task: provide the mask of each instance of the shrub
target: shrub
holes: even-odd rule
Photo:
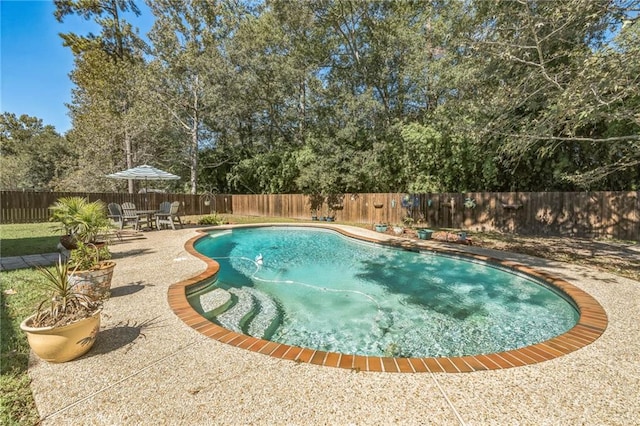
[[[104,203],[100,201],[89,202],[85,199],[81,197],[62,197],[56,201],[56,203],[49,207],[51,214],[50,221],[59,222],[64,226],[65,234],[71,236],[75,241],[79,241],[87,243],[94,242],[107,233],[110,228],[110,224]]]
[[[91,243],[86,243],[78,242],[76,249],[71,250],[69,262],[71,266],[81,271],[96,269],[100,266],[100,262],[102,261],[111,259],[111,254],[106,245],[97,246]]]
[[[223,218],[217,215],[217,213],[214,213],[209,215],[201,217],[198,222],[199,225],[213,225],[215,226],[223,224],[225,222]]]

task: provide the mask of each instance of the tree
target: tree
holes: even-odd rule
[[[295,179],[298,171],[295,165],[295,152],[306,139],[307,95],[312,65],[308,63],[312,58],[303,52],[308,49],[306,34],[309,12],[307,5],[299,3],[274,2],[248,15],[240,22],[232,40],[227,45],[227,53],[231,66],[235,71],[228,80],[228,92],[236,95],[225,98],[222,110],[229,112],[220,117],[220,123],[228,123],[225,135],[227,146],[242,154],[234,162],[229,174],[229,181],[236,190],[258,192],[287,192],[296,191]]]
[[[139,67],[143,66],[142,52],[145,46],[133,28],[121,15],[130,10],[137,16],[141,13],[133,0],[55,0],[56,9],[53,16],[61,23],[67,15],[77,14],[87,20],[92,19],[102,28],[100,34],[79,35],[74,33],[60,33],[64,45],[70,48],[75,56],[75,67],[70,76],[77,87],[73,93],[73,102],[70,107],[73,127],[70,137],[77,146],[80,162],[73,177],[67,180],[67,185],[78,185],[96,189],[106,184],[95,178],[116,167],[133,167],[135,158],[134,139],[141,125],[133,117],[144,117],[134,110],[137,104],[135,75],[139,75]],[[124,155],[114,157],[118,150],[120,146]],[[133,181],[129,181],[129,192],[133,192]]]
[[[220,41],[230,33],[224,16],[231,14],[225,2],[176,2],[168,0],[157,0],[147,2],[157,20],[149,36],[152,43],[151,53],[154,59],[150,63],[154,75],[156,103],[167,111],[183,136],[181,137],[184,155],[190,171],[190,190],[193,194],[197,193],[199,152],[201,148],[214,145],[214,129],[207,125],[213,110],[222,94],[220,82],[226,72]]]
[[[474,14],[479,20],[471,43],[475,54],[469,58],[485,63],[476,77],[480,90],[473,94],[477,100],[479,114],[476,131],[491,145],[496,146],[503,160],[503,165],[523,186],[533,189],[549,189],[530,187],[534,182],[516,178],[530,176],[553,177],[546,185],[554,185],[561,178],[588,188],[596,184],[610,188],[625,188],[629,180],[605,179],[613,173],[627,173],[639,164],[638,143],[640,139],[638,123],[633,111],[637,105],[638,81],[638,32],[632,16],[639,8],[639,2],[570,0],[554,2],[523,1],[506,2],[490,7],[488,3],[476,2]],[[627,28],[621,28],[620,21],[631,21]]]
[[[54,189],[59,178],[65,173],[72,155],[64,137],[58,134],[52,125],[44,125],[41,119],[25,115],[18,117],[11,113],[3,113],[0,117],[0,149],[2,153],[0,157],[0,164],[1,174],[0,187],[5,190],[26,189]]]
[[[73,177],[93,188],[117,185],[97,178],[100,166],[121,167],[151,158],[168,165],[177,174],[189,172],[189,190],[194,194],[198,187],[241,192],[284,192],[331,193],[388,191],[413,191],[630,189],[640,187],[639,84],[640,67],[639,0],[390,1],[322,0],[312,2],[219,0],[201,1],[147,0],[156,20],[150,36],[151,47],[145,51],[135,33],[121,18],[123,10],[135,10],[131,0],[58,0],[59,17],[73,12],[100,23],[103,32],[94,36],[63,35],[64,41],[76,54],[74,102],[71,107],[74,126],[68,137],[78,148],[79,167]]]

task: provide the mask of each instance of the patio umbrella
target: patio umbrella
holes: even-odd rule
[[[133,180],[145,180],[145,193],[147,188],[146,180],[176,180],[181,178],[178,176],[154,167],[147,165],[143,165],[108,175],[107,178]]]
[[[181,178],[178,176],[154,167],[147,165],[143,165],[108,175],[106,177],[115,179],[138,180],[144,180],[145,192],[147,195],[147,180],[176,180]],[[148,209],[149,198],[145,195],[145,204]]]

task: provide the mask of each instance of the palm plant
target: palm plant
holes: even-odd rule
[[[86,243],[94,242],[110,228],[110,223],[106,211],[106,207],[104,203],[100,201],[88,202],[85,198],[79,197],[62,197],[55,202],[50,208],[52,216],[50,220],[62,223],[65,231],[65,235],[71,236],[74,240]]]

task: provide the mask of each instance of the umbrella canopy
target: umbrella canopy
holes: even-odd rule
[[[154,167],[147,165],[143,165],[108,175],[106,177],[115,179],[138,180],[144,180],[145,192],[147,194],[147,180],[177,180],[181,178],[178,176]]]
[[[153,167],[148,165],[143,165],[107,175],[108,178],[132,180],[175,180],[180,179],[180,177],[165,171]]]

